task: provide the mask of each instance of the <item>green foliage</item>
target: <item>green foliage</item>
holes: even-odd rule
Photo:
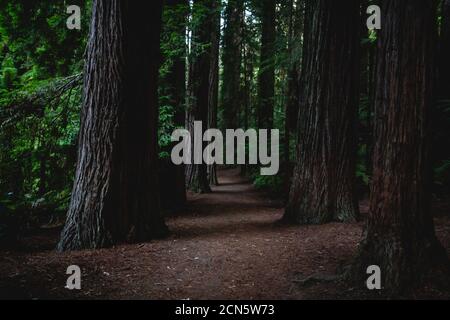
[[[440,185],[449,184],[450,180],[450,160],[443,160],[440,165],[438,165],[435,169],[435,182]]]
[[[254,181],[254,185],[257,189],[262,190],[268,191],[272,194],[274,195],[278,195],[282,192],[283,188],[283,179],[280,175],[277,175],[273,176],[257,176]]]
[[[0,59],[12,59],[12,64],[21,75],[36,67],[36,76],[41,79],[46,79],[56,76],[67,76],[80,70],[80,58],[84,51],[90,13],[90,1],[73,0],[71,4],[79,5],[83,10],[82,18],[83,20],[82,31],[68,30],[66,26],[67,16],[66,12],[67,4],[63,1],[53,1],[49,2],[39,1],[17,0],[19,1],[0,1],[1,12],[0,17]]]
[[[81,102],[81,76],[69,77],[81,72],[83,65],[83,55],[86,42],[91,1],[74,0],[71,4],[79,5],[82,9],[82,31],[68,30],[66,26],[66,1],[35,1],[19,0],[17,1],[0,1],[0,146],[0,200],[15,216],[24,215],[30,218],[38,213],[37,221],[44,216],[43,212],[62,212],[66,209],[72,183],[76,153],[76,144],[79,127],[79,114]]]
[[[3,99],[0,108],[0,140],[4,143],[0,151],[0,195],[12,194],[18,206],[33,209],[37,200],[55,209],[63,209],[64,205],[58,202],[62,199],[68,200],[66,196],[72,182],[76,152],[76,141],[79,128],[79,113],[81,101],[80,76],[62,79],[29,83],[20,90],[14,91],[14,100]],[[71,89],[66,89],[69,83]]]
[[[159,120],[159,129],[158,136],[159,146],[161,151],[159,155],[161,159],[168,158],[171,156],[169,150],[172,144],[171,137],[172,132],[176,129],[176,127],[173,121],[174,115],[174,107],[169,105],[160,105]]]
[[[361,145],[359,146],[358,155],[356,169],[356,176],[366,187],[369,186],[370,180],[369,172],[368,170],[366,161],[367,157],[367,145]]]

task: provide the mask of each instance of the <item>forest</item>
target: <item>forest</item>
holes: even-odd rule
[[[139,2],[124,0],[0,0],[0,299],[256,299],[291,300],[314,299],[450,299],[450,19],[450,0],[156,0]],[[80,266],[83,287],[79,290],[67,290],[68,266]],[[223,138],[224,150],[207,147]],[[230,142],[238,142],[229,152]]]

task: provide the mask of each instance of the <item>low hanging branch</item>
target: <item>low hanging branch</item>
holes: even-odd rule
[[[22,118],[32,115],[40,117],[43,115],[46,106],[56,106],[61,100],[66,93],[68,93],[66,99],[70,100],[72,91],[77,88],[80,88],[83,82],[83,74],[82,73],[56,80],[48,85],[40,88],[31,94],[20,96],[15,99],[10,103],[0,108],[0,129],[13,125]]]

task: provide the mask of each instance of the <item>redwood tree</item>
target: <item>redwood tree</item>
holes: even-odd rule
[[[289,162],[289,141],[290,135],[296,128],[299,103],[299,97],[300,73],[301,69],[299,66],[302,59],[299,56],[299,48],[301,48],[301,41],[304,36],[303,32],[304,20],[304,1],[298,1],[290,0],[289,4],[288,40],[288,44],[287,48],[290,59],[287,71],[288,77],[288,81],[286,91],[286,103],[285,114],[286,118],[285,123],[285,157],[286,162]]]
[[[58,250],[72,250],[103,247],[126,241],[135,242],[148,240],[166,233],[166,228],[160,211],[157,172],[158,168],[157,131],[158,106],[157,101],[157,84],[162,1],[152,1],[137,3],[124,0],[94,0],[93,5],[91,29],[87,51],[84,85],[84,95],[79,142],[77,170],[67,220],[58,246]]]
[[[276,29],[276,0],[261,0],[262,30],[261,42],[260,65],[258,85],[258,95],[259,99],[258,116],[258,126],[262,129],[273,129],[274,106],[275,86],[275,65],[274,61],[275,53]]]
[[[210,87],[210,82],[212,30],[214,26],[214,10],[215,6],[212,0],[195,0],[193,3],[193,20],[189,78],[189,100],[186,121],[186,127],[191,133],[191,137],[194,137],[194,122],[202,122],[203,134],[208,128],[208,109],[210,105],[209,101],[210,95],[209,91]],[[211,192],[208,177],[206,164],[194,164],[195,153],[194,146],[194,139],[192,139],[192,164],[188,165],[186,169],[186,180],[188,188],[194,192],[205,193]]]
[[[377,265],[381,268],[384,288],[398,293],[422,276],[423,272],[437,262],[446,259],[445,252],[436,239],[430,205],[430,168],[429,164],[430,112],[433,105],[433,84],[434,80],[437,36],[436,1],[408,0],[385,0],[382,7],[383,24],[378,39],[378,72],[375,109],[375,132],[374,167],[370,201],[370,212],[365,232],[365,238],[361,244],[359,255],[356,264],[356,277],[366,277],[366,268],[371,265]]]
[[[208,124],[209,128],[218,128],[218,112],[219,90],[219,66],[220,44],[220,30],[221,24],[220,20],[221,16],[221,4],[217,1],[213,1],[212,15],[211,27],[212,25],[211,36],[210,68],[208,107]],[[217,173],[217,165],[208,165],[208,177],[210,185],[218,185],[219,183]]]
[[[358,60],[359,56],[359,0],[342,1],[328,0],[318,0],[316,1],[307,1],[307,14],[305,32],[310,35],[305,42],[302,83],[302,93],[299,117],[297,162],[293,177],[289,199],[285,215],[285,221],[300,224],[318,224],[334,221],[354,221],[358,215],[358,206],[355,194],[355,163],[356,155],[355,122],[357,113],[359,72]]]
[[[241,50],[242,34],[241,30],[243,21],[244,5],[244,0],[229,0],[226,5],[224,17],[223,48],[222,53],[223,75],[221,98],[221,103],[223,110],[223,126],[227,129],[234,129],[238,128],[240,105],[241,105],[240,92],[241,68],[242,59],[241,54]]]

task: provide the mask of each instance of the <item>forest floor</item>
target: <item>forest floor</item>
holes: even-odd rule
[[[185,213],[167,219],[171,234],[169,238],[144,244],[120,246],[110,249],[59,254],[53,250],[59,235],[59,230],[49,230],[22,240],[22,247],[19,251],[0,252],[0,298],[51,299],[260,299],[351,299],[384,298],[379,295],[352,286],[342,281],[308,281],[300,285],[299,281],[315,274],[325,279],[335,274],[339,268],[350,261],[355,254],[362,234],[363,223],[347,224],[334,223],[321,226],[280,226],[275,223],[282,217],[283,211],[281,204],[271,199],[241,178],[236,170],[225,170],[220,173],[220,186],[214,188],[214,194],[189,195],[189,204]],[[412,294],[413,299],[450,299],[450,282],[446,276],[430,279]],[[65,271],[69,265],[79,265],[82,271],[82,290],[72,291],[65,289],[67,276]],[[450,255],[450,217],[443,215],[436,219],[437,234]],[[364,202],[361,206],[363,213],[368,211]]]

